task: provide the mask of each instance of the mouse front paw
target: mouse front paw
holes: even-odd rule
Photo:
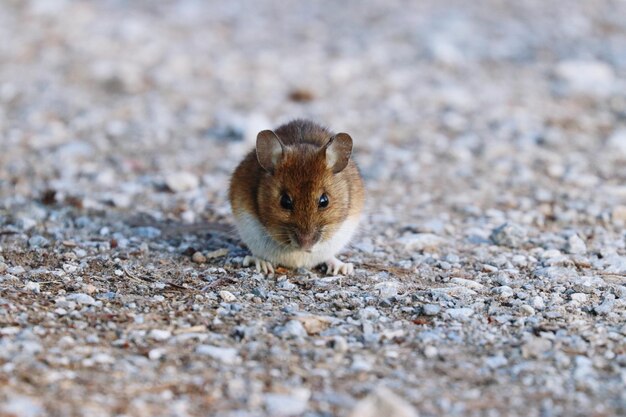
[[[246,256],[243,261],[242,266],[247,267],[254,264],[257,272],[267,274],[274,274],[274,268],[272,264],[268,261],[252,256]]]
[[[354,265],[351,263],[345,263],[339,260],[335,256],[329,260],[330,261],[325,262],[327,269],[328,274],[336,275],[340,274],[345,275],[350,275],[354,273]]]

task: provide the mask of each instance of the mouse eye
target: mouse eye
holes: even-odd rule
[[[329,199],[326,193],[325,193],[321,195],[319,199],[318,206],[320,208],[326,208],[329,204]]]
[[[280,204],[282,208],[289,210],[292,210],[293,208],[293,202],[290,196],[284,193],[281,196],[280,200]]]

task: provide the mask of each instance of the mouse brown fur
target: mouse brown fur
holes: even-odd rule
[[[293,268],[302,267],[310,268],[325,262],[331,272],[352,273],[353,267],[336,259],[335,255],[350,239],[356,230],[364,202],[364,190],[362,180],[356,165],[351,157],[353,139],[345,133],[334,134],[328,129],[307,120],[296,120],[279,127],[274,131],[267,130],[260,132],[257,138],[257,147],[246,156],[236,169],[232,177],[229,196],[238,232],[254,256],[247,259],[245,263],[254,262],[259,270],[271,272],[275,264]]]

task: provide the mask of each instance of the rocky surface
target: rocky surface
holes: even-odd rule
[[[0,416],[351,416],[362,415],[435,416],[610,416],[626,414],[626,5],[613,1],[549,2],[373,1],[368,2],[30,1],[0,2]],[[367,212],[359,235],[341,257],[356,263],[354,277],[327,276],[323,271],[281,271],[268,278],[240,265],[247,252],[233,231],[226,193],[230,173],[261,130],[303,115],[352,134],[368,190]]]

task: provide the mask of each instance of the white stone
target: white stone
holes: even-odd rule
[[[101,352],[93,355],[91,359],[92,359],[94,363],[103,364],[111,364],[115,362],[115,358],[112,356],[106,353]]]
[[[398,293],[399,283],[394,281],[387,281],[383,282],[380,282],[373,287],[378,291],[381,298],[386,299],[397,295]]]
[[[537,310],[542,310],[545,308],[545,304],[544,299],[540,296],[536,296],[532,298],[531,303],[532,307],[536,309]]]
[[[509,298],[513,296],[514,292],[512,288],[508,286],[501,286],[493,289],[492,288],[492,293],[499,295],[501,297],[505,298]]]
[[[360,310],[358,315],[361,320],[374,320],[379,318],[380,317],[380,313],[376,308],[372,306],[368,306]]]
[[[381,386],[375,390],[358,402],[349,415],[349,417],[380,417],[384,416],[391,417],[418,417],[418,413],[411,404],[388,389]]]
[[[470,308],[451,308],[446,310],[446,312],[449,316],[451,318],[456,320],[463,321],[467,320],[474,314],[474,310]]]
[[[609,150],[613,153],[622,158],[626,158],[626,128],[622,128],[615,131],[608,139],[606,144]]]
[[[290,337],[297,338],[306,337],[308,334],[305,328],[301,322],[297,320],[289,320],[279,331],[280,335]]]
[[[199,180],[197,176],[188,172],[174,172],[176,173],[171,173],[166,176],[165,181],[166,186],[173,192],[183,192],[193,190],[199,187]]]
[[[441,310],[441,307],[437,304],[427,304],[422,307],[422,311],[424,315],[430,316],[434,316],[438,314]]]
[[[171,331],[167,330],[159,329],[153,329],[149,332],[148,337],[151,339],[158,341],[162,341],[166,340],[170,338],[172,334]]]
[[[82,293],[75,293],[67,296],[66,299],[70,301],[74,301],[79,304],[86,305],[94,305],[96,304],[96,300],[92,297],[86,294]]]
[[[618,274],[626,274],[626,256],[621,256],[617,254],[611,254],[595,262],[596,264],[601,265],[605,272],[609,273]]]
[[[299,415],[307,411],[309,399],[311,394],[309,390],[305,388],[297,388],[299,389],[294,389],[289,393],[269,393],[264,395],[264,401],[267,412],[272,416],[285,416],[283,417]]]
[[[613,207],[612,214],[612,219],[614,223],[625,224],[626,224],[626,206],[622,205],[621,205],[614,208]]]
[[[483,285],[475,281],[470,280],[461,278],[453,278],[452,277],[451,282],[462,286],[476,290],[481,290],[485,288]]]
[[[485,365],[493,369],[498,368],[504,366],[508,363],[507,358],[500,354],[498,355],[489,357],[485,359]]]
[[[413,233],[411,234],[407,234],[399,238],[397,241],[400,244],[407,250],[412,251],[419,251],[423,250],[436,248],[440,246],[447,241],[443,238],[434,234],[428,233]]]
[[[25,286],[26,289],[28,290],[36,293],[40,293],[40,283],[36,282],[28,281]]]
[[[570,295],[571,300],[578,303],[583,303],[587,302],[588,298],[588,295],[584,293],[574,293]]]
[[[598,314],[603,315],[609,314],[613,309],[615,305],[615,297],[613,294],[609,293],[604,296],[602,303],[594,307],[594,311]]]
[[[565,249],[568,253],[573,254],[584,254],[588,251],[585,242],[577,235],[573,235],[568,238],[567,243]]]
[[[515,248],[519,247],[525,243],[527,239],[527,230],[518,225],[511,223],[504,223],[493,230],[489,238],[497,245]]]
[[[17,275],[19,275],[25,272],[25,269],[21,266],[15,266],[7,268],[7,272],[10,274]]]
[[[437,356],[438,354],[438,349],[434,346],[428,345],[424,350],[424,355],[428,358],[432,358]]]
[[[220,292],[219,290],[219,295],[222,300],[229,303],[233,302],[237,300],[236,296],[230,292],[225,290],[221,290]]]
[[[195,352],[200,355],[208,356],[221,362],[225,364],[234,364],[238,363],[240,358],[236,349],[232,348],[221,347],[209,345],[200,345],[196,348]]]
[[[537,337],[533,337],[522,345],[521,351],[524,358],[536,358],[540,356],[552,348],[552,342],[547,339]]]
[[[313,315],[309,315],[305,316],[297,317],[297,320],[301,322],[306,331],[309,335],[318,334],[328,328],[332,322],[332,318],[328,317]]]
[[[38,417],[47,415],[38,398],[13,393],[6,391],[7,397],[0,405],[0,415],[5,416]]]
[[[567,60],[559,63],[556,68],[555,73],[557,77],[563,84],[567,92],[575,94],[598,96],[604,96],[608,95],[615,90],[615,76],[613,68],[604,62],[593,60]]]
[[[164,355],[165,354],[165,350],[161,348],[154,348],[156,349],[151,349],[148,353],[148,358],[152,360],[157,360],[161,359]]]
[[[460,286],[453,286],[451,287],[434,288],[430,292],[433,294],[444,294],[455,297],[462,298],[473,296],[478,294],[473,290],[466,287]]]

